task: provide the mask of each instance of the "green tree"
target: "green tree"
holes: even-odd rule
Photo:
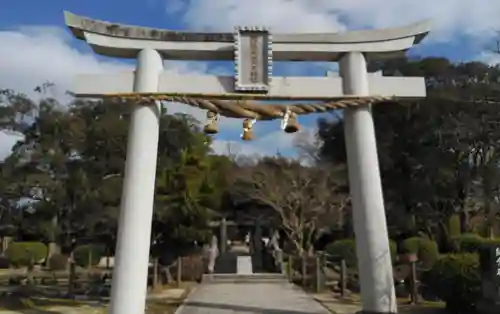
[[[398,71],[405,75],[425,75],[428,88],[428,98],[419,101],[400,104],[381,104],[374,107],[373,112],[376,130],[379,158],[389,224],[412,233],[424,232],[431,236],[439,235],[443,246],[448,242],[447,220],[459,213],[463,231],[470,230],[476,217],[489,217],[497,215],[494,209],[485,205],[486,200],[494,201],[493,192],[485,193],[496,190],[498,176],[491,166],[499,163],[496,151],[500,134],[492,122],[499,119],[495,104],[498,100],[498,85],[499,70],[479,63],[453,64],[442,57],[412,60],[398,60],[374,65],[375,69],[381,69],[388,74]],[[319,120],[318,136],[322,143],[319,152],[320,159],[339,162],[346,162],[342,119],[326,120]]]

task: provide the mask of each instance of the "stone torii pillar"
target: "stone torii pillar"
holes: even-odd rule
[[[364,310],[368,309],[368,313],[397,313],[392,265],[379,166],[374,125],[370,105],[365,105],[344,110],[344,127],[348,165],[349,184],[353,208],[354,227],[356,242],[356,251],[358,259],[358,270],[361,283],[361,294]],[[343,79],[344,92],[354,95],[365,96],[369,94],[368,77],[365,55],[360,52],[348,52],[341,59],[339,63],[340,74]]]
[[[251,93],[263,95],[269,100],[327,100],[371,96],[406,98],[420,98],[426,96],[425,79],[418,77],[387,77],[367,72],[366,60],[377,60],[403,56],[405,52],[424,38],[429,31],[429,22],[423,22],[404,27],[381,30],[367,30],[342,33],[294,34],[271,34],[264,28],[252,27],[238,28],[235,33],[194,33],[137,27],[100,21],[74,15],[65,12],[66,23],[76,37],[85,40],[95,52],[107,56],[138,59],[136,72],[98,75],[78,75],[71,91],[78,97],[100,97],[104,95],[137,92],[158,92],[167,94],[194,95],[228,95]],[[350,189],[353,201],[354,224],[363,309],[363,313],[384,314],[397,312],[391,261],[373,121],[370,104],[344,110]],[[130,131],[120,216],[115,270],[113,276],[111,314],[135,314],[144,313],[158,135],[159,108],[155,103],[147,106],[134,108]],[[174,60],[234,60],[237,76],[177,75],[161,72],[163,59]],[[272,61],[339,61],[340,76],[314,77],[271,77]]]
[[[159,134],[159,121],[161,109],[158,103],[153,103],[147,106],[134,106],[132,110],[128,138],[127,151],[121,201],[121,206],[118,223],[119,224],[112,282],[110,313],[144,313],[144,301],[146,297],[148,272],[151,229],[152,220]],[[159,76],[163,69],[163,60],[156,50],[144,49],[138,53],[133,90],[140,92],[157,92]]]

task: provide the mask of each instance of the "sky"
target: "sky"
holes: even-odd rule
[[[134,62],[102,57],[94,54],[84,42],[74,39],[65,26],[63,16],[64,10],[80,15],[111,22],[176,30],[217,31],[232,31],[235,25],[259,25],[266,26],[277,32],[343,32],[356,29],[366,29],[403,26],[427,18],[433,19],[433,30],[425,40],[411,51],[411,55],[426,56],[443,56],[457,62],[475,60],[493,64],[500,61],[498,56],[490,52],[500,29],[500,1],[496,0],[327,0],[131,0],[40,1],[29,0],[3,0],[0,9],[0,88],[10,88],[34,97],[33,88],[46,81],[54,82],[56,86],[51,92],[58,97],[70,88],[71,81],[78,73],[95,73],[114,72],[133,69]],[[298,139],[313,139],[318,114],[300,118],[303,129],[299,134],[290,135],[280,131],[280,122],[259,122],[255,126],[256,141],[244,142],[239,139],[241,131],[241,120],[222,119],[220,123],[221,132],[214,137],[213,149],[219,153],[227,153],[230,146],[231,153],[244,154],[273,155],[278,152],[287,156],[295,156],[294,142]],[[180,73],[216,74],[231,74],[232,64],[207,62],[177,62],[165,61],[165,70]],[[315,63],[293,64],[280,62],[273,71],[276,76],[324,76],[327,70],[336,69],[335,64]],[[0,131],[0,160],[9,155],[12,145],[20,138]],[[185,105],[169,104],[168,111],[190,113],[203,122],[205,112]]]

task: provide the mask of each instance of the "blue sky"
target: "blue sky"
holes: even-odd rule
[[[311,32],[344,31],[351,29],[400,26],[426,18],[435,18],[435,28],[427,40],[410,53],[422,56],[443,56],[456,61],[479,60],[493,63],[498,57],[485,52],[494,42],[494,31],[500,29],[500,0],[443,0],[438,2],[429,0],[339,0],[335,1],[319,0],[255,0],[251,1],[235,0],[142,0],[105,1],[99,0],[72,1],[52,0],[48,1],[4,0],[0,9],[0,88],[7,87],[30,93],[33,87],[45,80],[53,81],[63,90],[74,75],[83,72],[98,72],[130,69],[131,63],[97,56],[82,42],[72,38],[64,26],[63,13],[64,9],[79,15],[126,24],[182,30],[231,30],[234,25],[264,25],[281,32]],[[273,154],[277,151],[289,155],[295,154],[293,147],[293,136],[283,134],[279,129],[279,122],[256,124],[257,141],[243,144],[239,139],[241,121],[225,120],[222,125],[222,132],[216,138],[216,149],[223,152],[229,143],[239,153],[254,153]],[[297,67],[278,63],[275,75],[291,75],[322,76],[334,65],[316,64],[303,64]],[[224,72],[231,73],[232,63],[168,63],[175,71],[205,73]],[[303,138],[310,138],[318,115],[301,118],[300,122],[310,132]],[[0,133],[0,159],[13,141]],[[191,108],[174,106],[173,111],[191,113],[200,118],[205,114]]]
[[[114,1],[90,0],[76,1],[51,0],[42,2],[27,0],[4,0],[0,14],[0,29],[14,29],[21,26],[39,26],[44,25],[65,27],[62,12],[65,10],[89,17],[128,24],[180,30],[191,29],[190,24],[185,21],[182,14],[168,14],[169,3],[173,6],[178,6],[178,0],[174,1],[144,0],[145,1],[130,0]],[[443,55],[455,60],[466,60],[475,55],[481,48],[467,45],[468,39],[464,34],[458,34],[451,42],[437,43],[430,45],[423,45],[411,53],[422,55]],[[189,0],[182,1],[189,4]]]

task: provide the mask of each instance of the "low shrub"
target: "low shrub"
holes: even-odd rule
[[[421,277],[421,282],[438,297],[442,300],[446,302],[446,306],[452,313],[473,313],[481,294],[481,279],[479,269],[479,259],[477,254],[465,253],[461,254],[452,254],[442,255],[429,271],[423,273]]]
[[[90,256],[91,267],[97,265],[101,259],[101,258],[105,256],[105,246],[98,244],[86,244],[88,245],[83,245],[76,247],[73,253],[73,257],[77,265],[81,267],[88,267],[89,261]]]
[[[500,245],[500,238],[489,239],[491,238],[484,238],[477,234],[473,233],[467,233],[469,234],[464,234],[453,238],[452,241],[453,250],[458,253],[479,253],[482,247],[486,245]]]
[[[8,283],[9,286],[17,286],[21,285],[22,281],[23,281],[23,277],[19,276],[14,276],[9,278]]]
[[[473,233],[467,233],[457,236],[453,237],[451,241],[452,243],[452,248],[454,252],[459,253],[459,252],[466,253],[477,253],[482,245],[484,238],[483,238],[477,234]]]
[[[439,252],[437,243],[429,239],[420,237],[412,237],[404,240],[401,244],[400,252],[404,254],[408,253],[412,253],[417,254],[419,262],[422,266],[427,268],[431,267],[437,260],[439,256]]]
[[[343,239],[334,242],[326,246],[325,251],[328,255],[341,259],[345,260],[348,267],[356,267],[357,265],[356,244],[355,239]],[[389,239],[390,252],[392,260],[395,260],[397,253],[397,246],[395,242]]]
[[[422,266],[426,268],[428,268],[432,267],[439,257],[439,251],[437,242],[427,239],[421,239],[420,246],[419,246],[417,254]]]
[[[57,271],[62,270],[66,270],[68,265],[68,257],[62,254],[57,253],[52,255],[49,259],[49,264],[50,270]]]
[[[401,246],[399,251],[403,254],[411,253],[418,254],[418,252],[420,244],[422,238],[418,237],[412,237],[406,239],[402,241]]]
[[[334,242],[326,246],[325,249],[325,253],[336,258],[343,259],[345,260],[348,267],[356,267],[357,265],[356,244],[354,239],[342,239]]]
[[[46,245],[40,242],[13,242],[9,244],[9,245],[5,253],[8,258],[11,265],[15,267],[25,266],[29,266],[33,263],[35,263],[47,257],[48,249]]]
[[[10,266],[10,262],[8,257],[4,255],[0,255],[0,269],[8,269]]]
[[[498,246],[500,245],[500,238],[492,238],[494,239],[487,238],[483,238],[482,247],[487,246],[493,245]]]
[[[204,265],[203,260],[201,255],[192,255],[190,256],[185,256],[181,258],[181,279],[184,281],[196,281],[201,279],[204,272]]]
[[[461,235],[461,222],[460,215],[456,214],[454,214],[450,216],[448,222],[448,233],[451,238],[457,237]]]

